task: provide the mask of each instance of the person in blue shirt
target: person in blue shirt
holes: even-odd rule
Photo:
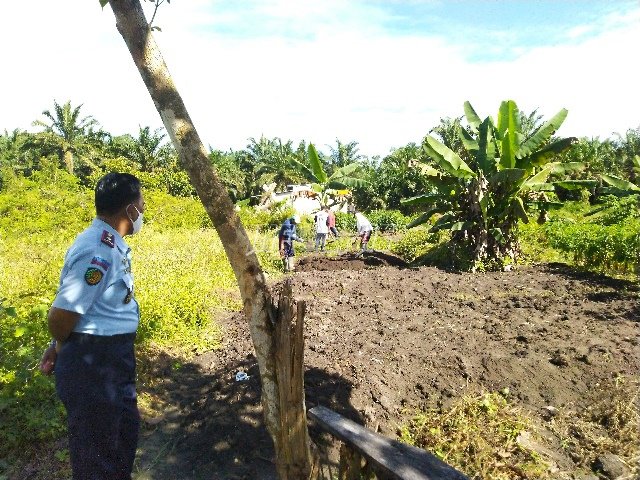
[[[140,232],[145,205],[139,180],[133,174],[109,173],[99,180],[95,189],[95,204],[97,215],[90,226],[79,235],[66,253],[57,293],[48,314],[49,331],[55,339],[43,355],[39,369],[48,376],[55,371],[56,391],[67,412],[70,457],[74,480],[130,480],[137,446],[140,419],[136,398],[134,341],[140,315],[131,268],[131,251],[122,237]]]
[[[293,241],[303,241],[302,238],[297,235],[296,226],[300,221],[298,214],[294,216],[284,221],[279,232],[279,252],[283,262],[284,270],[288,272],[294,270],[294,259],[295,253],[293,245]]]

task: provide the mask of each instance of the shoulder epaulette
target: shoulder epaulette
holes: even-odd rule
[[[101,242],[105,244],[111,248],[114,248],[115,244],[115,242],[114,235],[106,230],[103,230],[101,237]]]

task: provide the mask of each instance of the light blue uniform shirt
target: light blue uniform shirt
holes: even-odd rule
[[[139,322],[139,306],[133,295],[133,276],[131,270],[131,251],[118,232],[102,220],[96,218],[90,226],[80,234],[66,253],[58,290],[52,306],[81,314],[80,318],[73,330],[75,332],[106,336],[135,332]]]

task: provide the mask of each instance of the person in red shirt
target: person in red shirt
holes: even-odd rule
[[[335,238],[339,238],[339,234],[336,228],[336,220],[335,213],[329,208],[327,208],[328,217],[327,222],[327,226],[329,227],[329,231]]]

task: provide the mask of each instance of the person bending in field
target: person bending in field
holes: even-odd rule
[[[372,226],[370,222],[363,214],[358,211],[354,209],[353,212],[355,216],[356,220],[356,227],[357,235],[360,240],[360,249],[361,253],[368,251],[368,243],[371,236],[372,230]]]
[[[293,241],[304,241],[297,234],[296,227],[300,221],[298,214],[294,216],[284,221],[279,232],[279,252],[283,262],[284,269],[286,272],[293,271],[294,267],[294,258],[295,254],[293,245]]]

